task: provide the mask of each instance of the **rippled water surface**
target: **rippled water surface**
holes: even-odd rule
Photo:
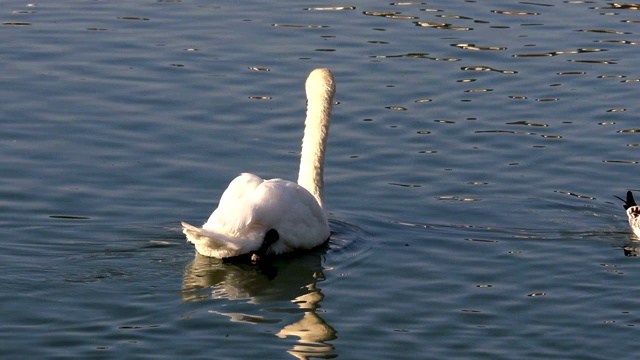
[[[515,359],[635,359],[640,322],[639,241],[631,235],[621,203],[613,197],[638,188],[640,58],[640,8],[639,4],[597,1],[297,2],[218,2],[190,0],[23,2],[10,0],[0,3],[1,64],[0,97],[1,130],[0,229],[0,346],[3,358],[174,358]],[[201,224],[215,207],[227,183],[240,172],[250,171],[265,177],[296,178],[305,104],[303,82],[314,67],[331,67],[338,87],[326,164],[325,193],[333,236],[328,245],[308,253],[286,256],[261,266],[225,263],[196,255],[181,233],[180,220]]]

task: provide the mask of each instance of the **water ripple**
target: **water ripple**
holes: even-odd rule
[[[520,11],[500,10],[491,10],[492,13],[503,15],[527,16],[536,16],[541,14],[537,12]]]
[[[478,130],[474,132],[477,133],[503,133],[521,135],[536,135],[535,133],[529,132],[520,131],[504,130]]]
[[[363,14],[368,16],[387,17],[392,17],[397,15],[401,13],[393,11],[392,11],[363,11]]]
[[[439,29],[447,30],[464,31],[470,31],[474,29],[470,27],[456,26],[455,26],[449,23],[435,22],[418,21],[413,23],[416,24],[414,25],[421,27],[425,27]]]
[[[580,29],[574,31],[581,32],[601,33],[606,34],[615,34],[619,35],[626,34],[631,34],[630,32],[626,32],[622,31],[607,29]]]
[[[312,29],[327,28],[330,26],[324,25],[316,25],[298,24],[278,23],[274,23],[270,26],[276,27],[293,28],[307,28]]]
[[[125,20],[143,21],[149,21],[150,19],[145,17],[131,16],[120,16],[122,17],[118,17],[118,19]]]
[[[554,191],[555,193],[564,194],[562,195],[567,195],[583,199],[594,200],[596,200],[596,198],[592,196],[588,195],[583,195],[572,192],[567,191],[555,190]]]
[[[427,3],[421,2],[393,2],[389,4],[392,6],[413,6],[424,5]]]
[[[632,3],[609,3],[610,7],[610,8],[615,9],[634,10],[640,10],[640,4]]]
[[[464,50],[485,51],[500,51],[508,49],[506,47],[492,46],[479,46],[475,44],[470,44],[462,43],[460,44],[451,44],[451,46],[457,47]]]
[[[460,58],[440,57],[430,57],[428,53],[407,53],[405,54],[383,55],[372,55],[369,57],[374,58],[384,59],[389,58],[407,58],[426,59],[435,61],[452,62],[456,62],[461,60]]]
[[[571,59],[566,61],[579,63],[596,64],[617,64],[617,62],[612,60],[594,60],[576,59]]]
[[[638,164],[638,161],[630,160],[603,160],[604,163],[612,163],[629,164]]]
[[[555,51],[540,53],[528,53],[514,54],[511,56],[515,58],[528,57],[546,57],[564,55],[583,53],[587,53],[607,51],[606,49],[592,48],[580,48],[580,49],[565,51]]]
[[[354,10],[357,8],[354,6],[338,6],[334,7],[321,7],[305,8],[302,10],[313,11],[337,11],[350,10]]]
[[[461,67],[461,70],[466,71],[490,71],[497,72],[505,74],[517,74],[518,72],[519,71],[511,70],[504,70],[498,69],[488,66],[480,65],[482,66],[469,66]]]
[[[516,121],[512,122],[505,123],[508,125],[521,125],[539,127],[546,127],[550,126],[548,124],[540,123],[534,123],[526,121]]]
[[[602,43],[614,43],[632,45],[640,45],[640,43],[635,41],[626,40],[616,39],[605,39],[603,40],[596,40],[593,42]]]

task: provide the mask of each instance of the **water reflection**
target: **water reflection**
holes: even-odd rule
[[[260,309],[274,315],[273,317],[255,316],[241,313],[216,311],[211,312],[229,317],[231,321],[259,324],[267,324],[279,323],[286,320],[282,318],[282,314],[301,316],[298,320],[285,325],[275,335],[283,339],[290,337],[297,338],[297,343],[286,352],[299,359],[320,358],[333,358],[338,356],[334,353],[335,347],[327,342],[336,339],[336,330],[318,315],[324,295],[317,284],[325,279],[322,263],[322,253],[310,252],[274,259],[271,263],[258,266],[230,263],[196,254],[194,260],[185,267],[182,291],[183,302],[198,301],[209,299],[244,300],[252,304],[274,304],[279,301],[290,301],[296,307]]]

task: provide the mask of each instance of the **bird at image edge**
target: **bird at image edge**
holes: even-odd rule
[[[244,173],[233,179],[220,198],[219,204],[201,228],[182,222],[183,231],[188,241],[194,244],[197,252],[203,255],[222,259],[252,253],[263,255],[276,255],[299,249],[311,249],[327,241],[330,234],[323,198],[323,167],[335,87],[333,76],[329,69],[316,69],[311,72],[306,81],[307,110],[297,183],[280,179],[272,179],[266,180],[254,174]]]
[[[623,201],[624,203],[623,207],[626,211],[628,218],[629,225],[636,236],[640,237],[640,206],[637,205],[631,191],[628,191],[626,195],[626,200],[616,196],[615,197]]]

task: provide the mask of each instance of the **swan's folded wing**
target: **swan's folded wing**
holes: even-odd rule
[[[194,226],[185,222],[181,222],[183,228],[183,232],[186,236],[188,241],[194,244],[205,242],[208,244],[208,247],[216,249],[218,251],[236,252],[240,247],[231,239],[226,236],[202,229]]]
[[[248,173],[242,173],[231,181],[227,188],[222,195],[218,207],[227,208],[234,206],[239,203],[246,203],[250,199],[255,188],[259,186],[264,180],[260,177],[256,175]]]
[[[232,180],[222,195],[218,206],[210,216],[207,221],[202,227],[208,231],[218,233],[223,233],[228,236],[237,237],[241,235],[251,223],[253,215],[253,206],[252,200],[256,189],[263,183],[263,179],[255,175],[247,173],[243,173]]]
[[[299,249],[310,249],[326,241],[329,236],[329,230],[326,215],[315,198],[309,191],[297,184],[289,181],[278,179],[272,179],[264,182],[257,188],[252,199],[252,221],[275,229],[279,232],[280,240],[273,245],[271,250],[277,253]]]

